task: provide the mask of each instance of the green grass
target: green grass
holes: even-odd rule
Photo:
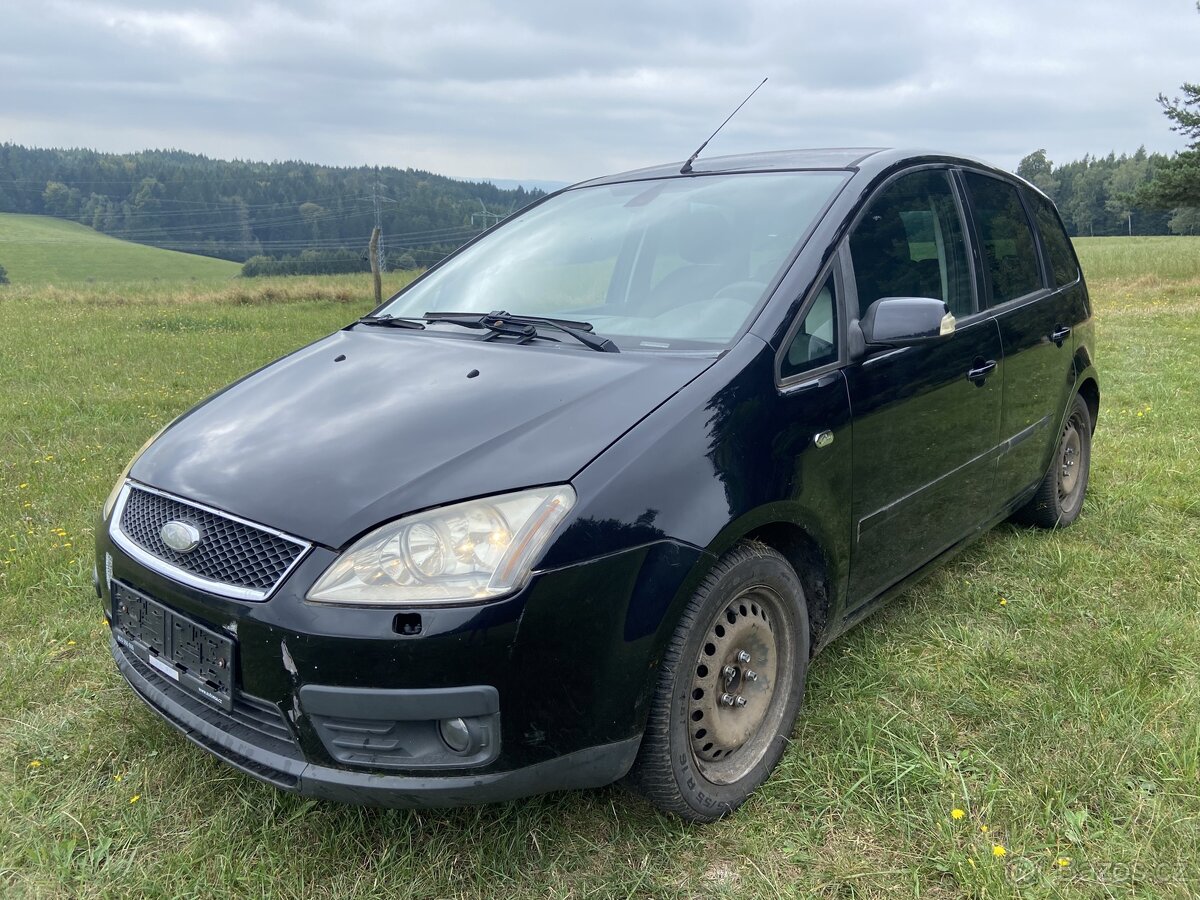
[[[420,812],[354,808],[303,800],[258,784],[194,749],[136,700],[114,671],[90,580],[93,515],[128,456],[168,418],[233,378],[369,309],[367,279],[308,279],[226,287],[0,290],[0,763],[0,892],[6,896],[567,897],[1195,896],[1200,889],[1200,516],[1200,276],[1158,269],[1156,244],[1109,238],[1081,246],[1098,314],[1103,399],[1089,497],[1078,525],[1050,535],[1003,526],[814,660],[804,712],[778,772],[740,812],[719,824],[697,829],[663,817],[616,787],[482,808]],[[1170,239],[1172,251],[1200,257],[1200,240]]]
[[[1200,241],[1194,236],[1143,236],[1139,237],[1085,237],[1073,240],[1088,280],[1099,283],[1107,279],[1140,279],[1171,280],[1200,278]]]
[[[231,279],[240,273],[240,265],[230,261],[156,248],[120,240],[100,233],[78,223],[46,216],[0,213],[0,265],[4,266],[13,285],[72,285],[82,282],[125,282],[159,280],[167,282],[201,281],[208,282]]]

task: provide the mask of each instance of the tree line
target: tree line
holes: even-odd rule
[[[1071,236],[1127,235],[1200,234],[1200,209],[1182,204],[1177,206],[1165,205],[1151,191],[1165,172],[1170,172],[1179,156],[1173,157],[1158,153],[1148,154],[1143,147],[1132,154],[1093,156],[1055,166],[1041,148],[1023,158],[1017,168],[1017,174],[1037,186],[1055,202]]]
[[[304,251],[338,258],[330,264],[348,266],[344,253],[363,254],[378,212],[389,264],[427,265],[445,256],[488,225],[542,196],[541,190],[504,190],[487,183],[461,181],[411,168],[333,167],[294,161],[275,162],[225,161],[176,150],[157,150],[126,154],[103,153],[84,149],[46,149],[4,143],[0,145],[0,212],[40,214],[75,220],[104,233],[132,241],[239,261],[261,256],[276,259],[298,258]]]

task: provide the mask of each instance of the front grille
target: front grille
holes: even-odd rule
[[[208,581],[265,594],[274,588],[307,549],[306,545],[244,522],[157,492],[129,485],[118,525],[124,536],[143,550],[172,567]],[[163,525],[172,521],[186,522],[197,528],[201,536],[199,545],[184,554],[166,546],[160,534]]]

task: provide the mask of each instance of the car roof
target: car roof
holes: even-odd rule
[[[959,155],[930,150],[887,148],[850,147],[798,149],[713,157],[701,157],[694,162],[690,173],[681,173],[682,161],[626,171],[581,182],[573,187],[596,185],[668,177],[728,173],[808,170],[813,171],[861,171],[872,177],[899,164],[927,162],[953,163],[976,167],[1012,178],[1012,174],[1002,172],[992,165]]]

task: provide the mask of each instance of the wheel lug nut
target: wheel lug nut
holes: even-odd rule
[[[735,700],[741,698],[736,698],[732,695],[728,693],[723,693],[720,698],[720,703],[724,706],[731,707],[735,705]]]
[[[736,668],[731,665],[726,665],[722,671],[724,678],[732,680],[736,676],[737,672]]]
[[[747,669],[744,674],[745,679],[751,681],[757,681],[759,675],[753,670]]]
[[[746,699],[742,696],[739,695],[734,698],[734,704],[737,708],[741,708],[745,707],[747,703]]]
[[[736,657],[739,662],[745,664],[750,662],[751,658],[750,654],[743,650],[739,650]]]

